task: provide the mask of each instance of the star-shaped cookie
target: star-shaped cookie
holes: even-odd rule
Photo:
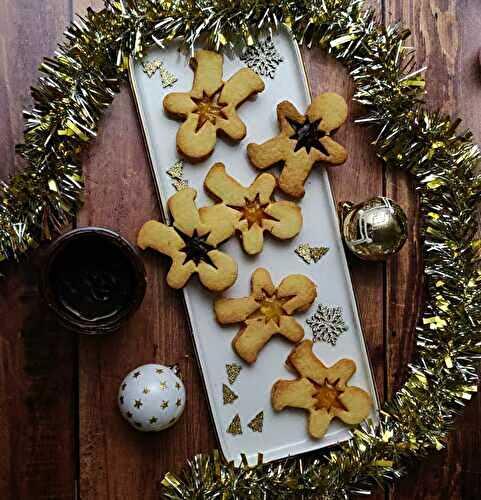
[[[323,93],[314,98],[304,115],[299,112],[291,102],[284,101],[277,105],[277,110],[280,132],[277,136],[261,144],[249,144],[247,148],[249,159],[256,168],[265,169],[279,163],[283,164],[278,186],[286,193],[297,198],[304,196],[304,185],[314,165],[318,162],[323,162],[338,165],[343,163],[347,158],[347,153],[343,146],[334,141],[332,137],[335,132],[347,119],[347,104],[342,97],[334,93]]]
[[[306,311],[310,307],[317,295],[316,286],[310,279],[303,275],[295,274],[285,277],[276,288],[273,283],[270,274],[266,269],[258,268],[253,274],[251,280],[251,294],[243,298],[222,298],[215,301],[214,308],[218,322],[223,325],[241,323],[241,328],[232,343],[237,354],[248,363],[254,363],[260,351],[275,334],[280,334],[291,342],[298,343],[304,336],[304,329],[293,316],[294,313]]]
[[[191,61],[191,65],[195,73],[192,89],[188,92],[173,92],[165,96],[163,103],[164,109],[169,115],[183,120],[176,137],[178,150],[192,161],[201,161],[211,154],[215,147],[218,131],[221,131],[232,140],[239,141],[246,136],[246,126],[239,117],[236,110],[238,106],[251,96],[264,90],[264,84],[261,78],[252,70],[248,68],[243,68],[238,71],[227,81],[223,82],[223,56],[216,52],[205,50],[197,50]]]

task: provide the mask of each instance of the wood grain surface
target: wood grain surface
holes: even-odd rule
[[[189,335],[180,294],[169,289],[164,282],[166,267],[152,254],[145,257],[148,279],[147,295],[139,311],[119,333],[103,338],[76,337],[59,328],[47,312],[38,293],[36,273],[43,257],[40,249],[26,263],[3,265],[0,269],[7,277],[0,284],[0,433],[3,442],[0,457],[0,498],[5,499],[153,499],[158,497],[158,481],[164,471],[180,469],[187,458],[217,446]],[[414,323],[421,304],[421,243],[417,236],[418,213],[415,193],[409,179],[397,172],[388,171],[372,154],[372,131],[351,124],[339,130],[338,139],[350,149],[350,159],[345,166],[328,171],[336,200],[358,201],[384,193],[399,202],[409,214],[411,238],[399,255],[387,264],[366,264],[352,258],[348,259],[380,397],[389,397],[401,384],[414,348]],[[481,68],[477,62],[480,43],[481,9],[477,0],[371,0],[381,19],[388,23],[399,19],[412,28],[419,66],[428,65],[427,105],[463,119],[465,126],[472,129],[477,140],[481,142]],[[143,220],[160,217],[141,134],[129,89],[125,87],[105,116],[98,139],[83,157],[87,200],[75,224],[109,226],[132,241]],[[36,81],[36,68],[44,55],[51,55],[74,11],[81,12],[92,3],[86,0],[0,0],[0,178],[5,179],[22,165],[14,155],[13,145],[21,139],[22,126],[21,109],[29,105],[28,88]],[[409,471],[409,476],[389,491],[378,491],[373,499],[481,499],[481,401],[476,395],[451,435],[448,449]],[[172,429],[155,436],[133,432],[117,413],[115,396],[122,377],[135,366],[154,361],[180,364],[186,380],[188,402],[184,416]],[[350,98],[354,88],[344,69],[317,50],[303,51],[313,93],[330,89]],[[362,111],[351,104],[352,119]]]

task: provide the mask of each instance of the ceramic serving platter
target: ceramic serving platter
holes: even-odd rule
[[[231,342],[239,326],[222,327],[216,322],[213,311],[213,295],[204,289],[194,276],[184,289],[185,303],[191,326],[191,330],[221,450],[226,458],[238,462],[243,452],[251,463],[256,461],[258,452],[263,452],[265,462],[332,445],[350,438],[349,428],[337,421],[332,422],[323,440],[312,439],[307,432],[307,413],[301,410],[285,410],[279,413],[273,411],[270,401],[271,387],[278,378],[292,379],[296,376],[285,366],[285,361],[293,346],[282,338],[274,337],[260,353],[257,362],[250,366],[243,362],[232,349]],[[303,231],[293,240],[281,242],[267,235],[262,254],[249,258],[243,251],[237,237],[232,238],[221,247],[238,261],[239,273],[236,284],[224,294],[230,297],[241,297],[249,294],[251,273],[258,267],[268,268],[276,284],[287,274],[298,273],[305,274],[317,284],[318,296],[310,311],[295,316],[304,326],[306,338],[312,338],[312,333],[305,320],[313,314],[318,304],[340,306],[348,330],[340,336],[335,346],[324,342],[314,343],[314,352],[329,366],[344,356],[354,360],[358,368],[350,383],[366,390],[371,394],[374,402],[372,417],[375,422],[378,409],[378,400],[339,231],[336,211],[326,171],[323,167],[314,167],[306,185],[306,195],[300,202],[304,219]],[[310,93],[299,49],[287,32],[281,32],[274,37],[274,43],[283,60],[278,67],[273,79],[264,76],[265,91],[241,105],[238,112],[248,129],[247,137],[239,143],[234,144],[219,138],[214,153],[206,161],[194,165],[185,161],[184,175],[190,185],[198,190],[198,207],[214,202],[203,189],[203,179],[214,162],[224,162],[228,172],[245,185],[249,185],[259,173],[248,162],[246,147],[249,142],[260,143],[277,134],[276,105],[283,100],[290,100],[303,113],[310,100]],[[163,88],[158,73],[150,79],[140,63],[131,62],[131,82],[151,162],[154,180],[163,212],[168,220],[167,199],[176,192],[166,171],[179,159],[174,139],[180,122],[169,118],[163,113],[162,102],[165,95],[173,91],[190,91],[194,74],[189,65],[189,55],[179,51],[177,45],[173,44],[166,49],[154,48],[147,55],[145,61],[160,59],[166,69],[179,78],[171,88]],[[316,264],[307,264],[294,252],[297,246],[304,242],[329,248],[328,253]],[[231,388],[239,397],[233,404],[223,405],[222,384],[228,385],[225,364],[238,363],[243,368]],[[224,58],[224,80],[245,65],[238,57],[226,54]],[[264,414],[263,433],[253,432],[247,424],[262,410]],[[227,427],[238,413],[243,431],[240,436],[227,433]]]

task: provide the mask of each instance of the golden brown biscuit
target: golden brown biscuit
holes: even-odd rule
[[[326,367],[315,355],[312,351],[313,342],[309,340],[305,340],[295,347],[288,358],[288,362],[300,376],[297,380],[280,380],[275,383],[272,389],[272,406],[276,411],[280,411],[287,407],[301,408],[309,411],[309,432],[313,438],[322,438],[325,434],[331,421],[336,417],[350,425],[358,424],[368,417],[372,406],[371,396],[365,391],[357,387],[346,386],[349,380],[355,372],[356,366],[352,360],[342,359],[330,367]]]
[[[246,136],[246,127],[237,114],[236,108],[249,97],[264,90],[264,84],[262,80],[255,72],[248,68],[243,68],[238,71],[226,82],[222,81],[223,65],[223,56],[218,53],[206,50],[198,50],[190,61],[195,73],[194,81],[191,92],[174,92],[166,95],[163,102],[165,111],[174,117],[184,120],[177,133],[177,146],[179,151],[193,161],[199,161],[210,155],[215,148],[217,133],[220,130],[233,140],[240,141]]]
[[[265,173],[257,177],[249,187],[244,187],[235,179],[226,173],[225,166],[221,163],[216,163],[210,170],[205,178],[204,185],[207,190],[222,202],[213,206],[201,208],[199,211],[203,220],[212,225],[228,222],[219,216],[219,210],[223,213],[230,208],[234,225],[233,231],[238,231],[241,235],[243,247],[248,254],[253,255],[262,251],[265,231],[282,240],[293,238],[299,233],[302,227],[302,215],[301,210],[295,203],[288,201],[274,201],[273,192],[276,186],[276,180],[273,175]]]
[[[315,163],[321,161],[335,165],[342,164],[347,158],[347,151],[332,139],[332,134],[347,120],[347,104],[342,97],[334,93],[323,93],[314,98],[305,115],[300,114],[293,104],[285,100],[276,106],[280,130],[280,134],[262,144],[249,144],[247,148],[249,158],[255,167],[261,169],[266,169],[280,162],[284,164],[279,180],[279,186],[286,193],[298,199],[304,195],[304,185],[309,174]]]
[[[172,196],[168,201],[168,207],[173,219],[173,224],[169,226],[154,220],[148,221],[143,225],[138,234],[137,244],[141,249],[151,248],[171,258],[172,262],[167,278],[167,282],[172,288],[181,289],[193,274],[197,273],[201,282],[207,289],[217,292],[223,291],[233,285],[237,277],[237,265],[234,259],[225,253],[216,248],[234,233],[229,227],[220,225],[211,226],[203,220],[195,204],[196,192],[193,188],[185,188]]]
[[[302,275],[290,275],[284,278],[276,289],[268,271],[259,267],[253,274],[251,280],[252,291],[250,296],[242,298],[222,298],[215,301],[214,306],[216,317],[220,324],[242,323],[241,328],[233,341],[233,346],[240,357],[249,363],[255,362],[260,351],[274,334],[280,334],[293,343],[299,342],[304,336],[303,327],[291,316],[296,312],[303,312],[309,308],[317,295],[316,286],[310,279]]]

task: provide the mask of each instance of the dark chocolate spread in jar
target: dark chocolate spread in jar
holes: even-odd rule
[[[133,246],[119,235],[109,230],[101,228],[83,228],[65,234],[52,244],[42,278],[42,286],[46,300],[64,325],[81,333],[106,333],[116,330],[129,315],[138,307],[145,293],[145,271],[141,260]]]

